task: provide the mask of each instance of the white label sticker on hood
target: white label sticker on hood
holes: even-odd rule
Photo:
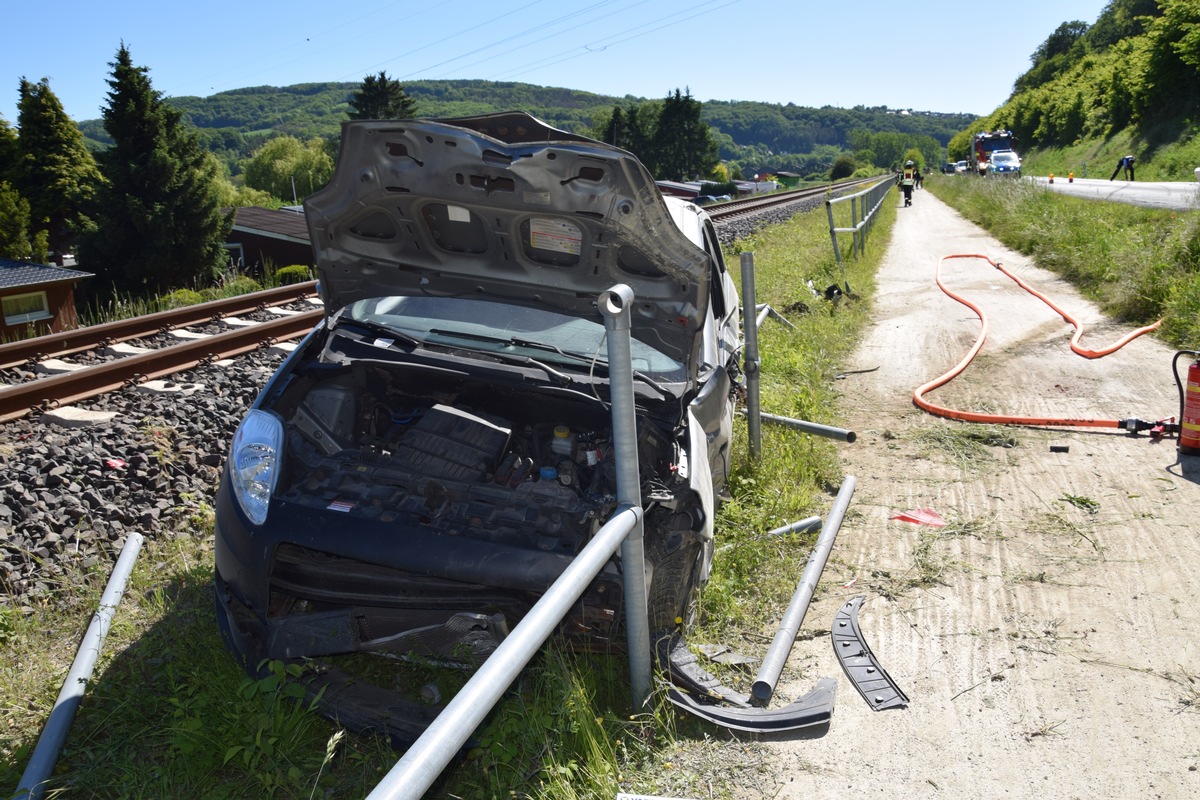
[[[567,221],[541,218],[531,218],[530,223],[530,244],[533,248],[576,255],[581,253],[581,229]]]
[[[446,204],[448,220],[452,222],[470,222],[471,216],[470,211],[466,208],[459,206]]]

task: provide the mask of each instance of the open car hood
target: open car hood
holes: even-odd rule
[[[595,296],[618,283],[628,284],[635,293],[632,335],[694,369],[708,297],[711,269],[708,254],[677,226],[651,175],[632,154],[612,146],[552,128],[526,113],[511,112],[478,117],[443,120],[353,121],[343,124],[340,154],[332,181],[304,202],[323,300],[329,315],[358,299],[390,295],[469,296],[552,310],[601,322]]]

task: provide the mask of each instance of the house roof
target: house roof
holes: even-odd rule
[[[304,213],[291,210],[277,210],[253,206],[236,208],[233,230],[308,245],[310,241],[309,234]]]
[[[67,281],[76,282],[84,278],[94,276],[90,273],[56,266],[0,258],[0,289],[8,289],[35,286]]]

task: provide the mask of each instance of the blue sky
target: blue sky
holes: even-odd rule
[[[19,80],[44,78],[75,120],[98,118],[108,90],[109,65],[123,40],[137,65],[147,67],[154,88],[168,96],[201,95],[250,86],[360,80],[383,69],[395,79],[486,79],[565,87],[608,95],[662,98],[675,89],[689,89],[697,100],[750,100],[807,106],[872,106],[986,114],[1007,100],[1014,80],[1030,66],[1029,56],[1060,23],[1077,19],[1093,24],[1108,0],[1020,0],[972,5],[964,0],[844,0],[817,4],[800,0],[404,0],[308,0],[181,3],[170,0],[63,1],[49,5],[10,1],[3,15],[8,35],[0,52],[0,115],[16,126]],[[839,50],[853,41],[853,53]]]

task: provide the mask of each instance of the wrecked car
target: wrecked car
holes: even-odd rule
[[[643,165],[627,151],[547,126],[525,113],[453,119],[345,122],[335,174],[329,185],[304,201],[325,317],[268,381],[235,434],[219,488],[215,524],[216,610],[223,639],[251,673],[268,659],[314,661],[362,651],[470,665],[488,656],[612,514],[616,500],[605,329],[596,296],[617,284],[632,287],[632,355],[651,634],[684,625],[713,562],[713,516],[727,481],[741,338],[738,298],[707,213],[691,202],[663,197]],[[327,710],[352,729],[378,729],[410,742],[437,711],[326,668],[317,667],[308,680]],[[624,649],[622,564],[617,554],[560,623],[560,635],[580,649]]]

